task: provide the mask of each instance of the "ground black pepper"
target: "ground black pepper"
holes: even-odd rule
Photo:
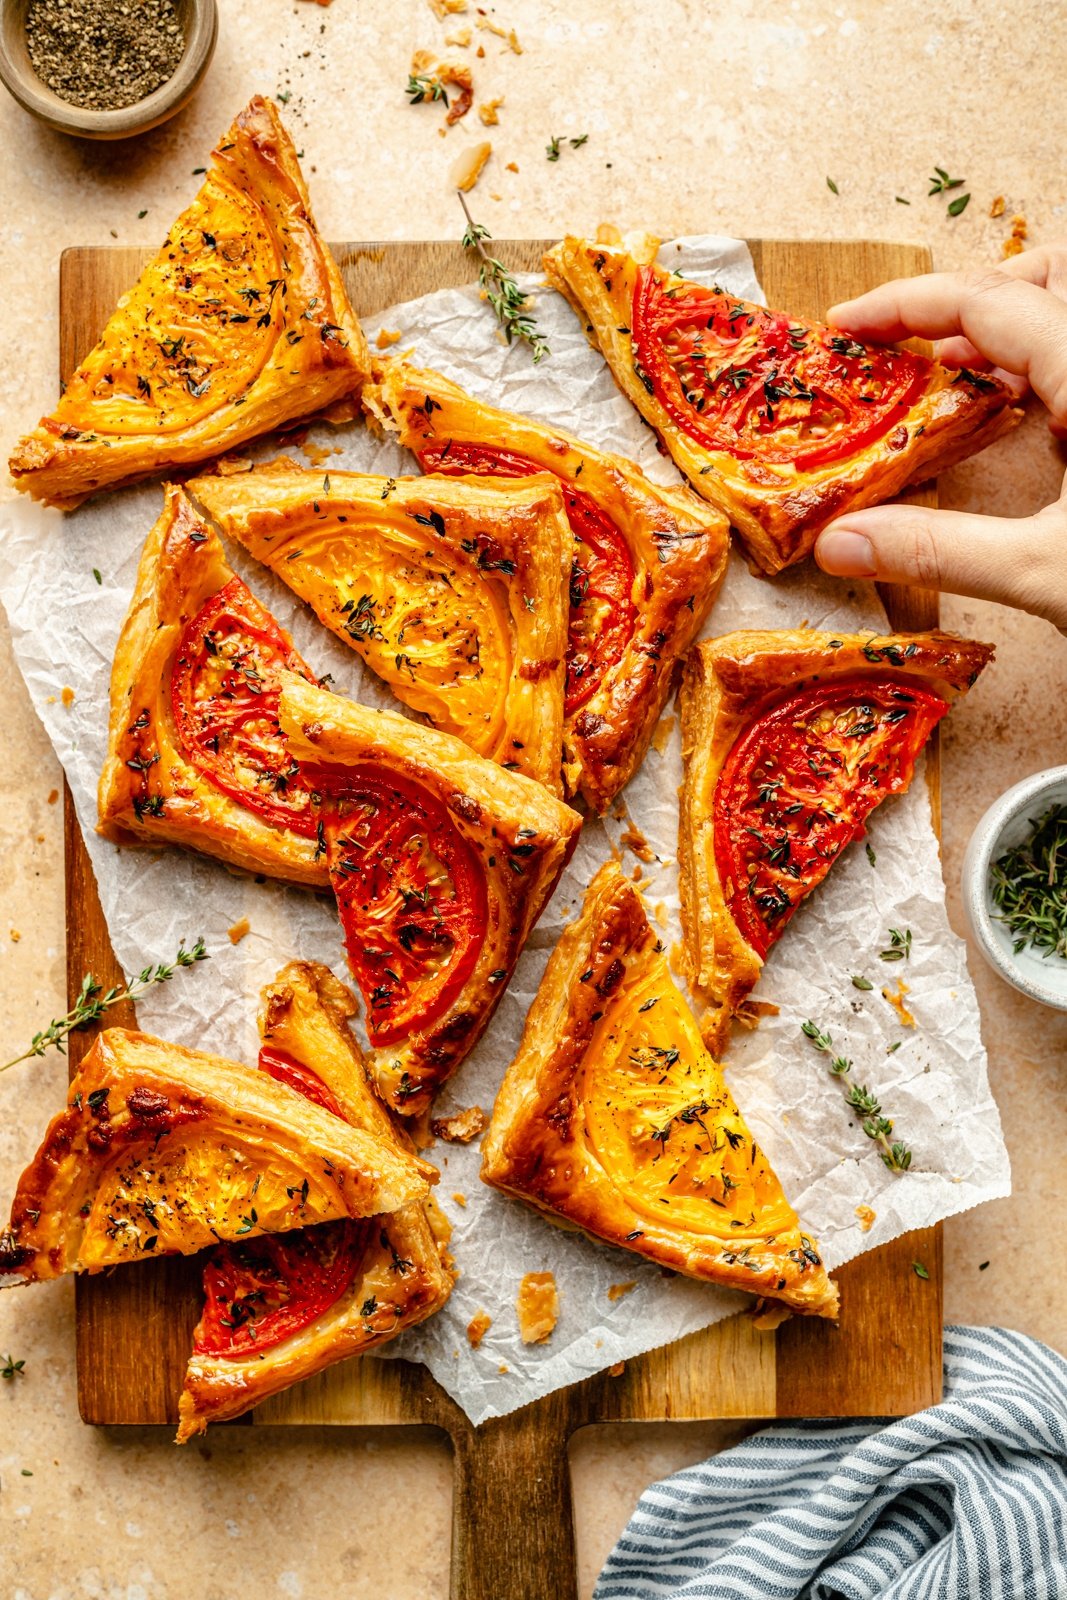
[[[117,110],[142,100],[170,78],[180,62],[185,46],[184,34],[173,0],[31,0],[26,17],[26,43],[35,72],[54,92],[69,103],[95,110]]]

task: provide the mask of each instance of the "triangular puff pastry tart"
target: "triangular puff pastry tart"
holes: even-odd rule
[[[462,742],[389,712],[375,711],[295,679],[282,690],[278,715],[291,752],[315,787],[326,856],[343,926],[349,964],[366,1004],[372,1073],[382,1098],[403,1114],[419,1114],[481,1035],[512,975],[515,963],[577,841],[581,818],[541,785],[473,754]]]
[[[204,1270],[205,1307],[197,1328],[180,1401],[179,1442],[184,1442],[212,1422],[227,1419],[338,1361],[380,1345],[439,1310],[453,1284],[423,1204],[415,1203],[383,1216],[342,1220],[219,1246],[207,1255]],[[390,1147],[406,1143],[368,1087],[363,1060],[347,1024],[357,1009],[351,993],[322,965],[292,962],[265,988],[260,1016],[260,1070],[305,1095],[313,1103]]]
[[[564,738],[564,775],[595,811],[604,811],[641,762],[672,684],[673,670],[699,632],[723,578],[728,550],[726,519],[683,489],[655,485],[631,461],[601,452],[555,429],[484,404],[439,374],[395,360],[375,364],[375,382],[363,389],[362,404],[415,453],[426,472],[516,477],[532,471],[553,472],[560,480],[572,535]]]
[[[284,745],[276,717],[281,678],[294,673],[312,677],[289,637],[226,562],[219,538],[200,518],[181,489],[168,484],[162,514],[148,536],[141,558],[130,608],[119,638],[112,673],[108,756],[99,783],[99,831],[119,844],[169,842],[196,849],[245,869],[317,887],[328,887],[329,880],[310,795]]]
[[[279,426],[307,417],[357,390],[368,370],[367,347],[334,261],[317,233],[295,150],[272,101],[256,96],[218,144],[199,194],[173,225],[162,248],[116,307],[97,344],[75,372],[54,411],[17,445],[9,464],[17,487],[53,504],[69,508],[97,490],[209,458]]]
[[[884,500],[982,449],[1022,419],[1006,384],[965,369],[951,370],[912,351],[862,344],[819,323],[772,311],[665,271],[655,264],[660,241],[637,233],[612,246],[569,236],[543,258],[549,281],[573,304],[620,387],[656,432],[693,487],[726,515],[737,529],[752,565],[770,575],[809,554],[819,530],[835,517]]]
[[[684,768],[679,827],[681,903],[687,973],[691,986],[711,1008],[703,1022],[710,1049],[722,1051],[732,1018],[756,983],[768,952],[805,896],[821,882],[849,843],[864,836],[866,818],[885,798],[908,789],[918,755],[952,699],[965,692],[992,656],[992,647],[938,632],[913,635],[839,635],[799,630],[775,632],[739,632],[699,644],[688,658],[680,694]]]
[[[483,1146],[482,1178],[491,1186],[529,1202],[557,1221],[687,1275],[778,1299],[799,1312],[836,1317],[838,1291],[828,1278],[814,1241],[804,1233],[768,1161],[734,1104],[719,1067],[703,1046],[697,1023],[676,985],[636,888],[612,862],[593,878],[579,918],[566,929],[549,962],[526,1023],[518,1055],[505,1076]]]
[[[270,1077],[219,1057],[174,1045],[135,1031],[107,1029],[98,1036],[70,1086],[66,1109],[54,1118],[36,1155],[19,1181],[8,1228],[0,1237],[0,1283],[32,1282],[139,1260],[150,1254],[191,1253],[219,1242],[345,1218],[371,1217],[425,1200],[434,1169],[368,1128],[351,1126]]]
[[[224,531],[274,572],[409,706],[442,731],[460,737],[479,754],[535,778],[559,794],[570,538],[557,482],[543,475],[514,483],[380,477],[346,472],[307,471],[286,460],[248,473],[192,480],[189,489]]]

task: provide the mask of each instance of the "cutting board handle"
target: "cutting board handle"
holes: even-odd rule
[[[567,1440],[574,1425],[564,1404],[552,1407],[551,1398],[476,1428],[462,1428],[454,1432],[454,1486],[450,1600],[578,1600],[576,1555]]]

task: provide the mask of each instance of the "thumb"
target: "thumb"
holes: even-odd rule
[[[920,586],[1014,606],[1045,618],[1067,632],[1067,500],[1063,499],[1032,517],[1011,520],[902,504],[889,504],[852,513],[830,524],[819,536],[814,547],[815,559],[822,570],[832,575]]]

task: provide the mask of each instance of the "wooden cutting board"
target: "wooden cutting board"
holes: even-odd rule
[[[401,1361],[357,1360],[344,1363],[258,1408],[253,1421],[277,1424],[434,1424],[452,1435],[455,1465],[451,1600],[576,1600],[576,1584],[567,1441],[578,1428],[597,1421],[907,1414],[937,1402],[941,1396],[942,1258],[940,1229],[932,1227],[869,1253],[840,1272],[841,1324],[791,1319],[774,1334],[758,1334],[744,1315],[627,1363],[620,1375],[602,1373],[476,1430],[423,1368]],[[199,1263],[181,1258],[148,1262],[77,1282],[76,1319],[79,1406],[84,1421],[105,1424],[172,1424],[199,1300]],[[929,251],[916,245],[752,241],[752,257],[770,303],[798,316],[821,315],[829,304],[891,277],[930,270]],[[472,266],[458,245],[443,242],[343,244],[333,247],[357,312],[367,315],[429,291],[470,282]],[[64,382],[92,344],[119,296],[134,280],[147,254],[131,248],[77,248],[63,253],[60,284],[61,374]],[[67,975],[71,1004],[88,970],[106,985],[120,979],[69,793],[66,797]],[[884,594],[892,625],[905,630],[937,626],[937,595],[891,588]],[[493,245],[512,270],[536,270],[544,245],[536,240]],[[939,816],[939,771],[936,744],[927,764],[935,817]],[[72,1036],[69,1062],[75,1071],[93,1036]],[[111,1012],[110,1022],[133,1026],[132,1006]],[[911,1267],[916,1259],[925,1263],[930,1280],[922,1281]],[[495,337],[487,310],[486,339]]]

